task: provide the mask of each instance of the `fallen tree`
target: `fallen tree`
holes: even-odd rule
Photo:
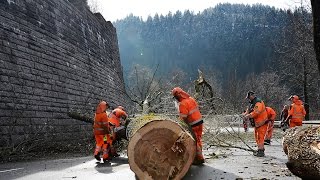
[[[195,139],[189,126],[182,121],[162,116],[146,115],[138,116],[130,120],[128,124],[126,124],[122,137],[124,139],[129,139],[127,150],[130,168],[136,175],[140,179],[182,179],[189,169],[195,157],[196,151],[196,144]],[[74,119],[93,124],[93,118],[87,115],[83,115],[77,112],[69,112],[68,116]]]
[[[82,114],[76,111],[71,111],[66,114],[71,118],[84,122],[88,123],[93,125],[94,123],[94,118],[91,116],[87,114]],[[125,124],[125,128],[117,131],[117,138],[115,144],[116,147],[118,151],[122,151],[125,148],[122,141],[121,140],[123,139],[128,140],[126,136],[126,127],[130,121],[130,119],[127,119]]]
[[[74,119],[82,121],[88,123],[93,124],[94,122],[94,118],[91,116],[86,114],[82,114],[78,112],[74,111],[71,111],[67,113],[68,116]]]
[[[189,169],[194,159],[196,151],[196,142],[190,131],[188,126],[184,122],[177,120],[173,120],[167,117],[155,116],[142,116],[134,119],[130,122],[127,128],[127,136],[129,140],[128,150],[127,150],[130,168],[136,175],[140,179],[182,179]]]
[[[288,157],[288,161],[286,164],[289,170],[295,175],[303,179],[320,179],[320,127],[294,127],[296,128],[291,128],[287,130],[283,138],[283,149]]]

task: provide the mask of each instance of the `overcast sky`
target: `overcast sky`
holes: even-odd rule
[[[299,5],[300,0],[88,0],[90,5],[91,4],[98,9],[98,12],[101,12],[105,19],[110,21],[114,21],[124,18],[131,13],[136,16],[140,16],[145,19],[150,15],[152,16],[156,13],[166,15],[170,11],[174,13],[178,10],[183,11],[187,9],[192,11],[197,12],[201,11],[209,7],[214,7],[216,4],[221,3],[229,2],[230,3],[235,3],[254,4],[259,3],[267,5],[274,6],[278,8],[286,8],[284,9],[293,8]]]

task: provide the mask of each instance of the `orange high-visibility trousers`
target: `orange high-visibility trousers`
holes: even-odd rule
[[[268,125],[269,124],[265,124],[259,127],[255,127],[254,131],[256,143],[257,143],[258,149],[264,149],[264,142],[267,129]]]
[[[302,126],[302,121],[300,120],[292,120],[292,118],[289,122],[290,129],[291,128],[297,126]]]
[[[274,126],[274,121],[269,121],[267,125],[267,130],[265,139],[267,140],[271,140],[273,132]]]
[[[113,131],[112,134],[109,135],[108,142],[110,146],[110,153],[112,156],[116,154],[117,150],[116,149],[113,145],[115,143],[117,135],[116,131],[115,133],[114,130],[115,127],[116,129],[116,126],[110,125],[110,129],[113,129]]]
[[[103,154],[103,160],[105,160],[109,159],[109,155],[110,147],[111,146],[109,140],[110,142],[110,136],[108,135],[95,135],[96,145],[95,152],[94,150],[94,155],[98,155],[102,150]],[[105,142],[105,137],[108,140],[106,141]]]
[[[202,136],[203,128],[203,124],[199,125],[194,127],[192,127],[192,131],[193,131],[196,137],[196,158],[199,160],[204,160],[204,157],[202,153]]]

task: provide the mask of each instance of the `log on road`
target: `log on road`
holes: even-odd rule
[[[67,113],[68,116],[74,119],[85,122],[91,124],[95,123],[94,122],[94,118],[91,116],[86,114],[82,114],[79,112],[73,111],[71,111]]]
[[[295,175],[303,179],[320,179],[320,127],[314,127],[296,127],[288,129],[285,134],[283,138],[283,151],[287,154],[288,158],[287,166],[290,171]]]
[[[157,116],[149,118],[142,117],[132,119],[127,128],[127,137],[129,138],[128,153],[129,164],[131,169],[139,179],[167,179],[182,179],[189,169],[194,159],[196,151],[196,145],[195,140],[188,126],[183,122],[179,120],[173,120],[169,118]]]

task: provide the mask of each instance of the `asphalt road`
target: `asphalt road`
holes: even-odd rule
[[[260,158],[252,156],[252,154],[248,152],[236,149],[210,149],[205,151],[206,157],[207,157],[205,165],[201,166],[192,166],[184,179],[188,180],[233,179],[239,178],[248,179],[260,179],[264,178],[271,179],[298,179],[288,171],[285,165],[287,159],[278,140],[275,140],[272,145],[266,147],[266,157]],[[95,160],[91,157],[84,157],[68,159],[42,160],[27,162],[12,163],[0,164],[0,179],[13,179],[36,180],[38,179],[53,180],[61,179],[66,180],[70,179],[79,180],[84,180],[93,179],[98,180],[102,179],[115,180],[134,180],[135,178],[134,174],[129,167],[127,158],[123,157],[113,160],[111,164],[97,164]],[[215,158],[211,156],[214,152]]]

